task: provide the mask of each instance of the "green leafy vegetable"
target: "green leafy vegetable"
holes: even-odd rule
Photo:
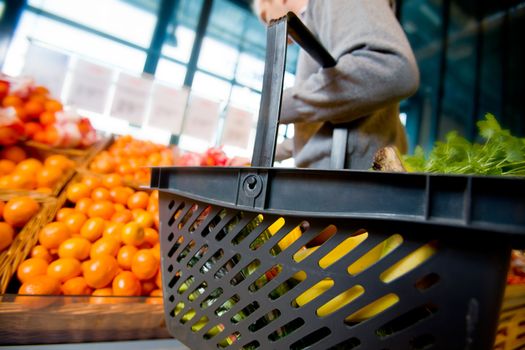
[[[484,144],[471,143],[454,131],[447,133],[445,142],[437,142],[426,159],[422,148],[417,146],[413,155],[407,155],[402,158],[407,171],[437,173],[497,175],[525,176],[525,138],[519,138],[512,135],[508,130],[502,129],[496,118],[491,114],[487,114],[484,119],[477,123],[479,134],[484,140]]]

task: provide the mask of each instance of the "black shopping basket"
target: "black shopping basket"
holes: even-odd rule
[[[172,335],[193,349],[369,349],[373,350],[442,349],[492,349],[508,265],[510,247],[522,245],[525,228],[525,181],[513,178],[392,173],[340,170],[291,169],[272,167],[282,92],[287,34],[291,35],[313,57],[325,67],[334,62],[296,17],[290,14],[269,26],[264,86],[252,167],[187,167],[153,168],[151,187],[160,190],[161,251],[164,303],[167,325]],[[333,148],[333,164],[343,164],[344,150]]]

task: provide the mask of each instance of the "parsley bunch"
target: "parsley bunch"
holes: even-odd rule
[[[417,146],[413,155],[404,155],[403,160],[404,165],[408,171],[436,173],[463,174],[498,175],[525,176],[525,138],[519,138],[512,135],[508,130],[502,129],[493,114],[487,114],[484,119],[477,123],[479,134],[484,140],[484,144],[471,143],[455,131],[449,132],[446,136],[446,142],[437,142],[426,159],[422,148]]]

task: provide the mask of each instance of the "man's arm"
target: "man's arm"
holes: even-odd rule
[[[419,86],[419,74],[416,62],[408,41],[391,8],[388,0],[310,0],[307,15],[308,24],[337,61],[336,67],[325,69],[321,68],[294,87],[286,90],[283,95],[283,105],[280,123],[329,121],[333,123],[349,122],[390,104],[395,103],[413,94]],[[314,64],[310,58],[303,55],[306,64]]]

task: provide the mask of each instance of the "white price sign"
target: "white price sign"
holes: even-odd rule
[[[127,120],[130,124],[141,125],[145,116],[146,112],[147,101],[149,97],[152,81],[149,79],[131,76],[124,73],[120,73],[117,83],[115,94],[113,100],[110,114],[115,117]]]
[[[189,94],[189,90],[185,88],[178,89],[155,83],[152,96],[152,102],[149,115],[148,124],[150,126],[170,131],[173,134],[180,134],[186,106]]]
[[[52,96],[59,98],[61,93],[69,61],[69,56],[62,53],[33,44],[31,44],[27,52],[22,75],[28,76],[34,79],[37,84],[47,87],[50,91]]]
[[[222,137],[222,145],[228,145],[238,147],[244,149],[248,149],[249,138],[253,123],[253,114],[248,111],[231,106],[229,106],[227,111],[223,134]]]
[[[79,60],[76,65],[74,71],[68,98],[66,102],[79,108],[84,109],[98,113],[103,113],[107,101],[108,95],[112,80],[113,72],[111,69],[89,62],[83,60]]]
[[[216,132],[220,106],[219,102],[210,100],[197,96],[192,96],[187,111],[183,134],[211,142],[214,138]]]

